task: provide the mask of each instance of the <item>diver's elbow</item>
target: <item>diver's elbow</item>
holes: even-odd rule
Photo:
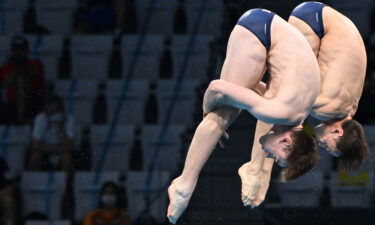
[[[218,80],[214,80],[210,82],[208,89],[210,92],[217,93],[221,93],[223,82],[222,80],[216,79]]]
[[[213,96],[215,96],[215,99],[218,100],[223,99],[224,97],[224,95],[222,91],[222,87],[223,83],[222,80],[214,80],[212,81],[211,81],[208,88],[208,92]]]

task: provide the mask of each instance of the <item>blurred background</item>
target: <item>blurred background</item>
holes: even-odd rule
[[[219,78],[229,35],[237,20],[247,9],[260,7],[272,10],[286,20],[293,8],[303,1],[293,0],[0,0],[0,225],[95,225],[168,224],[165,216],[168,202],[166,190],[171,180],[181,172],[188,147],[195,129],[202,117],[202,99],[205,89],[211,80]],[[224,149],[217,148],[205,167],[188,208],[180,220],[179,224],[258,224],[375,224],[374,173],[374,161],[372,156],[359,170],[347,175],[337,171],[337,162],[324,151],[318,166],[307,175],[287,184],[282,184],[278,181],[280,169],[275,166],[271,183],[265,202],[257,209],[244,208],[240,198],[241,184],[236,170],[249,159],[256,119],[243,112],[229,130],[231,137]],[[371,149],[375,144],[374,70],[375,52],[375,25],[374,2],[370,0],[333,0],[323,1],[352,19],[360,31],[366,44],[368,57],[368,67],[365,87],[356,117],[365,127]]]

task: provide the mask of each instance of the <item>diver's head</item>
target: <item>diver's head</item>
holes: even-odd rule
[[[323,123],[314,128],[317,138],[318,145],[325,149],[333,156],[338,157],[339,167],[341,169],[348,171],[358,168],[369,155],[369,149],[364,131],[362,125],[350,117],[348,117],[343,119],[334,121],[326,122]]]
[[[285,168],[282,173],[281,181],[287,181],[292,180],[308,172],[316,163],[319,157],[318,158],[317,146],[312,135],[307,132],[302,126],[286,126],[274,125],[270,132],[260,138],[260,142],[262,145],[262,149],[266,152],[266,156],[274,158],[276,163],[280,166]]]

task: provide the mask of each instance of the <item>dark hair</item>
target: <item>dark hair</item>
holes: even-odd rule
[[[363,128],[360,123],[354,120],[346,120],[342,125],[344,132],[343,136],[340,137],[336,144],[337,148],[341,153],[341,155],[338,159],[339,165],[339,169],[347,172],[354,169],[358,168],[369,155],[369,148]]]
[[[101,188],[100,190],[99,197],[99,208],[103,208],[104,206],[104,205],[101,199],[101,197],[104,193],[106,188],[107,189],[109,187],[113,189],[114,190],[114,194],[116,197],[116,206],[119,207],[120,205],[120,200],[119,202],[120,196],[120,189],[114,182],[110,181],[104,183]]]
[[[312,136],[305,130],[301,129],[293,132],[291,136],[293,145],[287,150],[289,151],[287,159],[288,164],[287,168],[283,169],[281,175],[281,182],[287,182],[293,180],[305,174],[312,169],[319,159],[319,155],[317,149],[317,145]]]

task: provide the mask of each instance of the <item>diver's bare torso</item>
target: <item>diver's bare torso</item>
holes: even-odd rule
[[[323,19],[325,34],[321,40],[307,24],[292,15],[288,21],[299,29],[309,42],[318,58],[322,78],[321,91],[310,114],[317,119],[324,121],[343,118],[349,115],[353,116],[357,109],[358,103],[362,93],[366,69],[366,54],[364,44],[360,34],[354,24],[346,17],[330,7],[326,6],[323,9]]]
[[[271,47],[268,53],[267,61],[267,65],[270,75],[270,79],[267,83],[267,89],[264,96],[281,102],[285,105],[293,109],[294,114],[291,119],[292,125],[301,124],[308,115],[320,89],[320,84],[319,67],[314,55],[304,37],[300,32],[277,15],[275,15],[271,27]],[[279,109],[270,109],[274,111]]]

